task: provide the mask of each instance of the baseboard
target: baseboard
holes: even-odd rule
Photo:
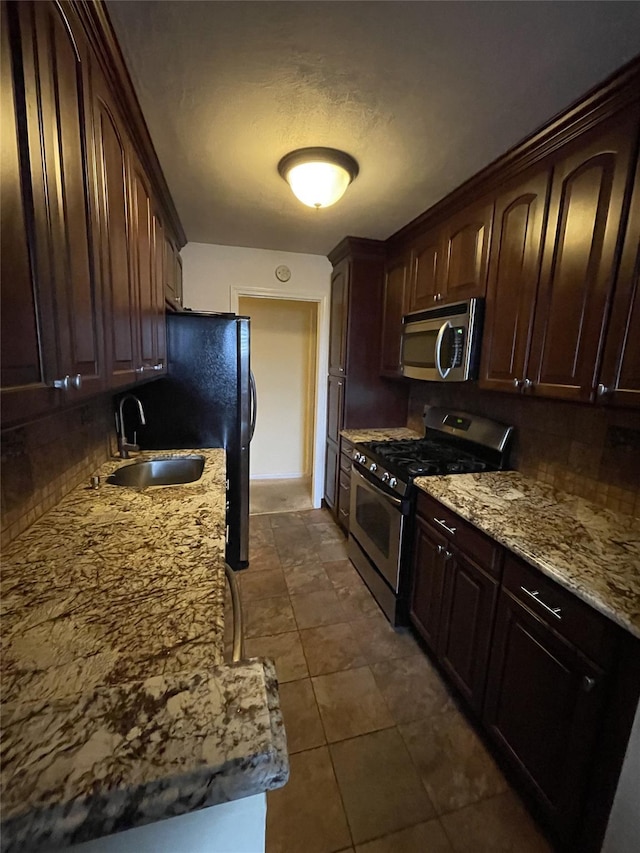
[[[272,474],[266,474],[250,475],[250,481],[257,480],[269,480],[292,479],[311,479],[311,473],[307,473],[293,472],[294,473]]]

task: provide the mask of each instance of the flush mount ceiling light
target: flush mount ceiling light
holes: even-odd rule
[[[289,184],[295,196],[306,205],[316,208],[323,208],[332,205],[340,199],[349,185],[358,174],[359,168],[355,159],[346,153],[335,149],[322,147],[310,147],[296,150],[285,155],[278,164],[278,172]]]

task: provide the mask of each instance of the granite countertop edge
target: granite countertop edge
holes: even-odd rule
[[[442,503],[465,520],[553,580],[635,637],[640,638],[640,522],[630,517],[624,517],[512,471],[485,474],[455,475],[416,478],[415,483],[419,489]],[[513,489],[525,488],[529,491],[522,501],[530,515],[532,524],[548,506],[554,506],[553,529],[549,534],[548,548],[537,548],[526,526],[519,526],[512,511],[512,500],[491,493],[491,506],[484,498],[497,478]],[[602,531],[594,534],[594,548],[587,555],[591,564],[589,571],[585,570],[586,559],[571,561],[562,552],[575,534],[572,525],[579,524],[578,518],[589,514],[601,524]],[[620,593],[618,577],[611,577],[611,560],[620,559],[620,542],[633,549],[631,554],[622,558],[620,573],[626,588]],[[551,535],[559,538],[559,543],[552,540]]]

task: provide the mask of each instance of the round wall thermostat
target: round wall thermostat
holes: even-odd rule
[[[285,265],[281,265],[276,267],[275,274],[278,280],[282,282],[287,282],[291,277],[291,272],[289,268]]]

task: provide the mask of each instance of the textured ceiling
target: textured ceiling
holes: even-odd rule
[[[155,146],[189,241],[325,254],[346,234],[372,238],[388,237],[640,51],[640,2],[315,2],[191,2],[187,0],[108,0],[107,4]],[[296,200],[277,172],[277,161],[291,149],[320,145],[344,149],[358,160],[361,172],[338,205],[319,212],[305,207]]]

